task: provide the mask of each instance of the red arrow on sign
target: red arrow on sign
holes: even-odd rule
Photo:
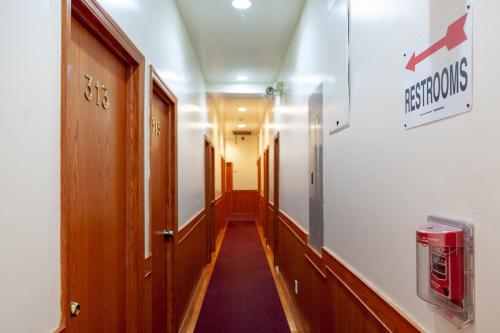
[[[467,13],[461,17],[457,20],[449,25],[445,36],[430,47],[417,56],[413,53],[405,68],[411,71],[415,71],[416,65],[423,61],[444,47],[450,50],[465,42],[468,38],[464,30],[465,23],[467,18]]]

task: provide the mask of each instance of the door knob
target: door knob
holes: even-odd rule
[[[74,301],[70,302],[70,313],[71,317],[75,317],[79,315],[80,311],[80,304],[77,302],[72,302]]]
[[[161,231],[157,231],[153,234],[162,236],[164,237],[167,238],[173,237],[175,234],[176,233],[172,230],[159,230]]]

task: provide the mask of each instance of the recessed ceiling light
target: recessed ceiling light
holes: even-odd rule
[[[250,8],[252,4],[251,1],[247,0],[233,0],[232,3],[233,7],[237,8],[238,9],[244,10]]]
[[[237,127],[241,128],[245,128],[246,126],[247,125],[242,123],[237,125],[239,126]]]
[[[248,80],[248,77],[243,75],[240,75],[236,77],[236,80],[239,81],[244,81]]]
[[[247,110],[247,108],[245,107],[239,107],[238,110],[240,112],[246,112]]]

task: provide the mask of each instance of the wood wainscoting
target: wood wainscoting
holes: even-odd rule
[[[234,190],[231,192],[232,198],[232,214],[231,212],[233,218],[247,218],[256,219],[258,211],[258,194],[256,190]]]
[[[207,252],[206,215],[204,209],[201,212],[179,231],[176,237],[175,264],[175,286],[174,290],[175,296],[175,308],[176,328],[179,329],[184,319],[187,309],[196,289],[202,272],[206,264]]]
[[[153,328],[152,326],[153,308],[153,296],[152,291],[153,293],[152,268],[152,256],[151,254],[145,258],[144,267],[144,302],[145,324],[145,332],[152,332]]]
[[[403,333],[422,332],[420,328],[411,322],[345,265],[325,248],[319,253],[308,246],[308,234],[281,211],[279,217],[279,267],[281,275],[304,324],[305,331],[309,332],[362,333],[376,333],[399,332]],[[296,280],[298,284],[298,294],[294,293]]]

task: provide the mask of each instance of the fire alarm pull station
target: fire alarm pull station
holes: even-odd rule
[[[417,295],[429,304],[430,308],[452,322],[456,327],[461,328],[473,322],[474,316],[474,287],[473,227],[472,223],[452,220],[434,216],[429,216],[427,224],[420,227],[416,231],[417,269]]]

